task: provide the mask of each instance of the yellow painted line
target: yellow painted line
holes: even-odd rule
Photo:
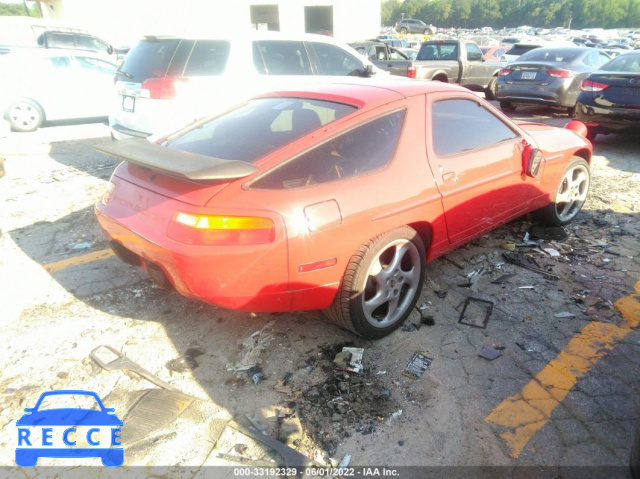
[[[512,457],[517,458],[537,431],[550,421],[552,411],[562,402],[576,383],[594,365],[640,324],[640,280],[635,285],[636,294],[621,298],[615,304],[626,320],[626,324],[620,327],[612,324],[593,322],[589,324],[573,337],[557,357],[548,364],[517,394],[506,399],[485,418],[485,422],[495,425],[504,430],[500,435],[509,449]]]
[[[109,258],[115,254],[110,248],[67,259],[56,262],[43,265],[44,269],[50,274],[54,274],[68,267],[89,263],[95,261]]]

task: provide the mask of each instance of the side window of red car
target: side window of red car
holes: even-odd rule
[[[399,110],[368,122],[326,142],[276,168],[252,184],[252,188],[269,189],[284,189],[309,186],[349,178],[378,169],[389,163],[393,156],[399,139],[406,110]]]
[[[434,152],[439,156],[449,156],[493,145],[511,139],[518,138],[517,134],[500,119],[480,104],[471,100],[459,99],[437,101],[433,103],[431,115],[431,135]]]

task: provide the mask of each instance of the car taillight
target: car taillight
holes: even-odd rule
[[[547,74],[552,77],[557,78],[570,78],[574,76],[573,72],[568,70],[558,70],[556,71],[547,71]]]
[[[264,244],[273,242],[275,238],[275,227],[273,222],[270,218],[257,217],[200,215],[181,212],[177,212],[170,223],[167,232],[169,238],[184,244],[222,246]]]
[[[407,69],[407,77],[415,79],[417,75],[417,72],[416,67],[411,64],[410,64]]]
[[[594,92],[601,91],[609,87],[610,85],[602,83],[587,79],[584,79],[581,84],[580,91],[587,91]]]
[[[505,68],[503,69],[501,69],[498,74],[500,76],[506,76],[512,73],[513,71],[513,70]]]
[[[171,99],[176,97],[176,82],[185,82],[189,80],[185,78],[164,77],[162,78],[151,78],[147,79],[141,84],[140,97],[144,98],[159,99]]]

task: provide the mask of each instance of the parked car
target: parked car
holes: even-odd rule
[[[437,30],[433,25],[428,25],[421,20],[415,19],[402,19],[397,21],[395,27],[396,31],[402,34],[412,33],[416,34],[420,34],[431,35],[435,34]]]
[[[513,112],[518,104],[535,104],[566,109],[569,115],[573,117],[581,81],[591,72],[610,60],[610,57],[603,52],[592,48],[575,46],[571,47],[539,48],[524,54],[516,61],[510,63],[499,72],[496,93],[496,98],[500,103],[501,110]]]
[[[114,94],[113,77],[117,65],[95,54],[73,50],[43,49],[22,49],[0,56],[0,70],[4,73],[0,79],[0,110],[14,131],[26,132],[36,130],[45,121],[101,117],[106,117],[111,109]]]
[[[373,64],[347,45],[323,35],[309,35],[289,36],[275,32],[257,32],[252,36],[243,36],[236,38],[219,38],[145,37],[130,49],[116,73],[117,102],[109,117],[113,139],[121,139],[159,135],[173,131],[201,117],[227,108],[260,92],[322,77],[372,76],[379,71]]]
[[[633,51],[618,56],[587,76],[582,82],[577,100],[575,114],[576,118],[584,122],[588,128],[588,137],[592,142],[599,133],[621,133],[626,132],[638,134],[640,130],[640,51]]]
[[[365,41],[363,42],[348,43],[350,47],[372,62],[375,66],[392,74],[405,77],[409,76],[409,72],[416,72],[412,67],[412,61],[403,53],[397,49],[389,46],[386,42],[376,41]]]
[[[118,57],[114,47],[104,40],[84,30],[59,26],[53,26],[39,18],[15,16],[0,17],[0,51],[6,52],[28,48],[50,48],[75,49],[88,52],[92,52],[101,56],[106,60],[116,62]]]
[[[475,91],[484,91],[486,99],[493,100],[498,73],[502,66],[501,64],[484,60],[480,47],[475,42],[458,40],[438,40],[423,42],[416,59],[411,63],[415,73],[410,72],[408,76],[422,80],[432,80],[459,84]]]
[[[534,42],[525,42],[513,44],[509,50],[501,57],[500,61],[503,62],[510,63],[514,61],[524,54],[532,50],[539,48],[552,46],[548,42],[540,41]]]
[[[580,211],[588,192],[591,144],[576,132],[586,133],[586,127],[576,120],[566,125],[575,131],[530,123],[516,124],[478,96],[460,86],[389,78],[372,81],[355,79],[266,94],[221,115],[206,119],[154,143],[135,138],[95,148],[123,161],[114,172],[103,197],[96,205],[97,218],[115,253],[125,262],[145,268],[160,284],[177,289],[181,294],[226,308],[251,311],[286,311],[324,309],[333,322],[366,338],[381,338],[400,326],[412,311],[424,284],[426,263],[509,220],[534,210],[543,222],[557,226],[569,223]]]
[[[488,61],[497,62],[501,62],[504,55],[509,49],[509,47],[502,45],[501,46],[485,47],[480,47],[483,53],[483,58]]]

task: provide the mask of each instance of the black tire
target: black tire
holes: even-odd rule
[[[431,29],[428,28],[423,31],[423,35],[432,35],[433,33]]]
[[[403,34],[407,34],[408,32],[407,28],[403,27],[401,28],[399,33]]]
[[[516,111],[516,106],[515,106],[509,102],[505,101],[500,101],[499,103],[500,109],[504,112],[512,112]]]
[[[485,99],[491,101],[496,99],[495,92],[496,94],[497,82],[497,77],[493,77],[490,81],[486,89],[485,90]]]
[[[595,140],[598,133],[592,130],[588,129],[587,128],[587,132],[586,137],[589,141],[593,143]]]
[[[330,321],[367,339],[377,339],[386,336],[402,325],[412,311],[420,295],[424,281],[426,264],[424,244],[414,229],[405,226],[380,235],[364,244],[349,261],[339,290],[332,304],[325,312]],[[390,268],[395,262],[396,268]]]
[[[574,106],[572,107],[568,107],[567,109],[567,113],[569,117],[569,118],[573,118],[575,115],[576,107]]]
[[[37,130],[44,120],[44,113],[41,107],[33,101],[24,99],[13,103],[6,109],[6,116],[13,131],[22,132],[29,132]]]
[[[550,204],[543,208],[535,212],[534,217],[543,223],[552,226],[562,226],[571,222],[580,211],[586,199],[590,184],[589,164],[583,159],[579,157],[573,157],[571,161],[565,170]]]

